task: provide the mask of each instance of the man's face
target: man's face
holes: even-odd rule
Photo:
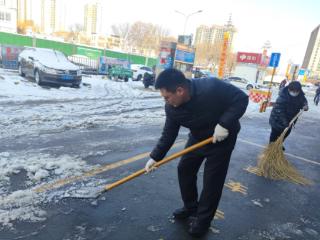
[[[172,106],[177,107],[179,106],[186,101],[186,94],[187,94],[185,89],[181,87],[178,87],[174,93],[170,92],[163,88],[160,89],[161,95],[164,98],[165,102]]]

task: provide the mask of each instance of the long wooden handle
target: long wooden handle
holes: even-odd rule
[[[302,108],[290,122],[288,126],[283,130],[282,134],[286,134],[288,130],[292,127],[294,123],[298,118],[299,117],[301,116],[304,111]]]
[[[201,147],[210,143],[212,143],[213,139],[213,137],[211,137],[209,138],[182,150],[165,158],[162,160],[154,164],[154,167],[158,167],[170,161],[183,155]],[[142,169],[138,171],[113,183],[105,186],[104,191],[107,191],[112,189],[120,185],[137,177],[145,173],[147,171],[144,169]]]

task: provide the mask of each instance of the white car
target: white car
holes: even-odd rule
[[[131,64],[131,70],[133,71],[133,75],[132,79],[136,81],[138,81],[142,80],[143,77],[145,73],[147,73],[151,75],[153,74],[152,68],[149,67],[144,65],[136,64]]]
[[[252,81],[250,81],[244,78],[236,77],[230,77],[223,80],[230,83],[240,88],[245,88],[246,90],[250,90],[254,88],[256,89],[263,88],[263,86],[256,83]]]

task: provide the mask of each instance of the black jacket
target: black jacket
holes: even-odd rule
[[[299,95],[295,97],[293,97],[289,94],[288,87],[285,87],[279,94],[279,95],[273,107],[269,120],[271,127],[280,131],[284,130],[288,126],[290,122],[304,106],[308,104],[307,100],[303,91],[301,90]]]
[[[149,156],[156,161],[162,160],[173,144],[179,132],[180,126],[182,126],[190,129],[191,136],[198,141],[203,140],[213,135],[215,126],[219,123],[220,125],[229,130],[229,134],[237,134],[240,129],[240,125],[239,120],[246,110],[248,103],[248,96],[240,89],[230,84],[216,78],[209,78],[205,79],[197,79],[190,81],[189,87],[191,94],[191,100],[177,107],[173,107],[168,104],[165,105],[166,119],[161,138],[159,139],[158,143]]]

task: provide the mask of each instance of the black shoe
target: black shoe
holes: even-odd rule
[[[188,209],[184,207],[179,209],[178,209],[173,212],[173,215],[175,219],[186,219],[191,216],[195,216],[197,210],[196,208]]]
[[[207,233],[210,226],[210,224],[200,224],[197,218],[191,222],[190,227],[188,231],[188,232],[192,237],[199,238],[203,236]]]

